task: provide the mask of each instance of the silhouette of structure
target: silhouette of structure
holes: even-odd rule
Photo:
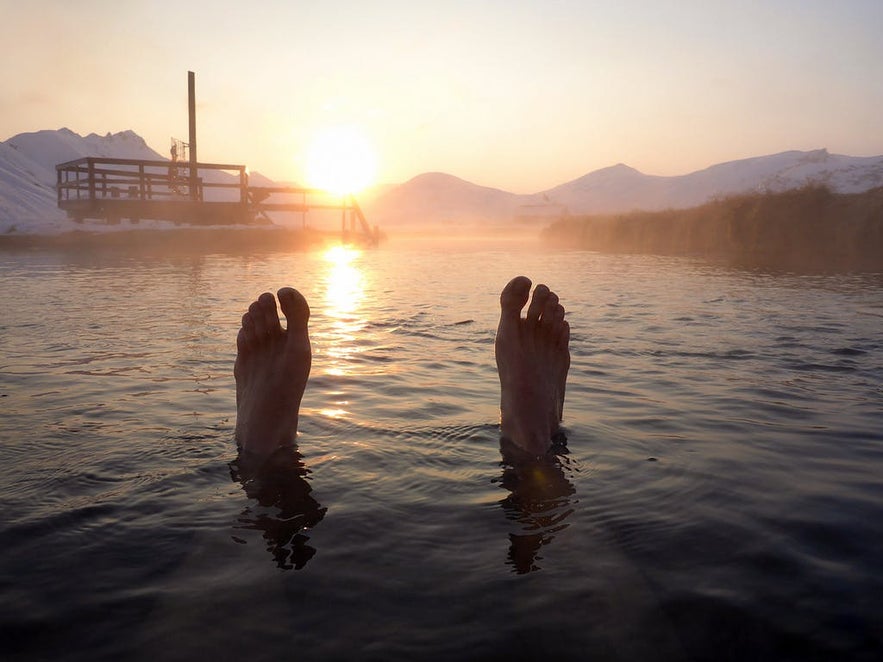
[[[337,197],[318,189],[283,186],[274,187],[250,186],[246,165],[200,163],[197,158],[194,73],[188,71],[189,144],[172,138],[169,161],[96,157],[85,157],[56,165],[57,179],[57,206],[76,222],[81,223],[86,219],[96,219],[117,225],[125,217],[136,223],[143,219],[161,220],[190,225],[259,225],[272,223],[269,214],[275,212],[298,212],[302,214],[302,225],[306,224],[306,213],[313,210],[337,210],[341,212],[341,231],[345,236],[377,244],[379,229],[370,227],[354,195]]]

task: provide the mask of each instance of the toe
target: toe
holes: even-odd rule
[[[548,317],[550,325],[550,333],[557,343],[557,338],[565,318],[565,308],[558,302],[551,311],[551,315]]]
[[[282,310],[287,320],[287,327],[290,330],[301,331],[306,331],[310,313],[309,306],[304,296],[298,291],[289,287],[285,287],[280,289],[277,293]]]
[[[553,292],[550,291],[545,301],[541,315],[541,319],[543,326],[550,329],[553,328],[556,308],[559,306],[559,300],[557,295]]]
[[[237,352],[239,355],[243,355],[247,353],[248,347],[246,332],[245,328],[241,327],[237,335],[236,342],[237,348]]]
[[[250,312],[246,312],[242,318],[242,324],[241,333],[244,339],[244,345],[250,347],[254,345],[256,341],[256,332],[253,318]]]
[[[269,335],[278,335],[282,332],[275,299],[269,292],[261,294],[258,300],[263,316],[263,320]]]
[[[563,320],[558,331],[557,338],[557,345],[561,348],[565,349],[568,347],[570,338],[570,328],[569,323],[565,320]]]
[[[550,292],[549,288],[543,284],[538,284],[535,289],[527,313],[527,320],[531,323],[537,323],[544,309],[546,301],[549,296]]]
[[[255,338],[259,340],[264,338],[267,333],[266,319],[261,305],[257,300],[249,306],[248,313],[251,319]]]
[[[530,279],[524,276],[518,276],[509,281],[502,291],[500,298],[500,303],[503,316],[519,318],[521,312],[528,300],[530,292],[531,283]]]

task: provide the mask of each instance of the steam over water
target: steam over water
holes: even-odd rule
[[[878,659],[883,653],[883,280],[879,275],[810,276],[742,271],[680,259],[460,246],[455,249],[410,245],[333,258],[317,253],[145,257],[128,254],[6,253],[0,265],[0,492],[3,504],[0,525],[0,625],[5,659],[525,659]],[[498,441],[498,385],[492,352],[499,290],[519,272],[556,290],[569,312],[573,357],[564,415],[570,451],[526,474],[501,463]],[[299,454],[257,486],[236,481],[232,367],[239,316],[258,293],[285,285],[301,288],[312,305],[313,369],[301,413]]]

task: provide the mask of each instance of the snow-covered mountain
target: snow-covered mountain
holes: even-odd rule
[[[118,158],[163,160],[167,158],[149,147],[143,139],[131,130],[124,131],[114,134],[108,133],[103,136],[92,133],[84,137],[66,128],[55,130],[48,130],[19,134],[7,140],[5,144],[26,155],[51,174],[51,182],[55,183],[55,166],[60,163],[88,156]]]
[[[0,144],[0,233],[18,232],[31,233],[51,232],[69,228],[64,213],[57,208],[55,186],[57,179],[55,165],[87,156],[159,160],[164,158],[148,146],[144,140],[131,130],[102,136],[93,133],[84,137],[66,128],[57,130],[45,130],[17,135]]]
[[[58,209],[55,188],[57,178],[55,168],[57,164],[89,156],[96,157],[148,160],[169,160],[147,145],[144,139],[131,130],[101,136],[93,133],[84,137],[66,128],[57,130],[45,130],[17,135],[0,144],[0,234],[9,233],[40,234],[71,230],[71,225],[64,212]],[[203,175],[206,181],[234,183],[238,178],[229,172],[213,171]],[[275,183],[257,172],[252,172],[249,179],[254,185],[271,186]],[[227,191],[210,191],[207,196],[223,200]]]
[[[712,198],[735,193],[796,188],[810,182],[824,183],[837,192],[860,192],[883,185],[883,156],[857,157],[830,154],[822,149],[807,152],[792,151],[723,163],[685,175],[667,177],[648,175],[622,164],[597,170],[567,183],[535,194],[522,195],[482,186],[442,173],[423,173],[403,184],[380,188],[374,198],[362,200],[369,222],[383,226],[451,225],[461,223],[506,223],[518,218],[545,221],[563,214],[615,213],[636,210],[696,207]],[[20,134],[0,143],[0,233],[39,233],[73,229],[63,213],[56,208],[55,164],[87,156],[159,160],[166,158],[152,149],[133,131],[83,137],[66,128]],[[256,173],[251,174],[252,182],[267,186],[273,183]]]
[[[656,210],[697,206],[715,197],[744,192],[776,191],[797,188],[808,183],[824,183],[836,192],[849,193],[860,192],[883,185],[883,156],[857,157],[830,154],[824,149],[810,151],[791,151],[718,164],[693,173],[677,176],[659,176],[647,175],[623,164],[600,169],[554,188],[531,195],[519,195],[477,186],[450,176],[436,173],[419,176],[378,196],[366,209],[372,221],[383,226],[408,223],[433,224],[490,219],[506,222],[514,217],[546,219],[566,213],[575,214],[613,213],[640,210]]]
[[[760,191],[780,191],[799,187],[810,182],[825,184],[838,193],[856,193],[883,185],[883,157],[855,157],[830,154],[824,149],[805,152],[794,151],[722,163],[687,175],[664,177],[645,175],[622,164],[596,171],[545,192],[546,197],[568,208],[571,213],[612,213],[636,210],[657,210],[669,208],[686,208],[702,204],[714,197],[737,193]]]

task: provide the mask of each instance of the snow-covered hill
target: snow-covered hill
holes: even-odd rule
[[[102,136],[93,133],[83,137],[66,128],[56,130],[45,130],[17,135],[0,144],[0,233],[44,233],[71,229],[64,213],[57,208],[55,191],[56,177],[55,165],[87,156],[160,160],[164,158],[148,146],[142,138],[131,130]]]

